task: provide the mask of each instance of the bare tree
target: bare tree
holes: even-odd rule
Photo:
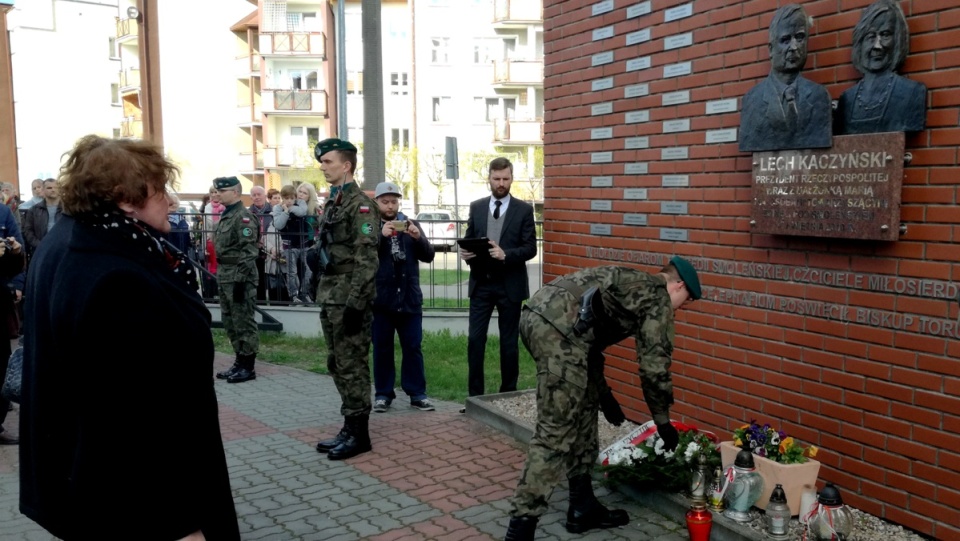
[[[393,145],[387,153],[385,164],[385,178],[389,181],[399,186],[404,192],[412,182],[414,151],[409,148]],[[410,197],[414,196],[411,192]]]
[[[443,206],[443,192],[446,182],[445,159],[443,153],[433,153],[425,156],[420,171],[427,179],[429,183],[437,188],[437,207]]]

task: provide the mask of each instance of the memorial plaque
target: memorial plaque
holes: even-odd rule
[[[688,231],[683,229],[677,229],[661,228],[659,236],[660,240],[673,241],[688,241]]]
[[[625,200],[648,200],[648,190],[645,188],[627,188],[629,189],[624,189],[623,196]]]
[[[613,77],[609,77],[605,78],[592,81],[591,86],[591,91],[597,91],[609,89],[613,87],[614,82]]]
[[[669,147],[661,149],[661,160],[669,160],[688,159],[688,147]]]
[[[693,42],[693,33],[685,33],[667,37],[664,40],[664,50],[670,50],[690,46]]]
[[[646,122],[649,120],[649,111],[645,110],[638,111],[633,111],[625,113],[625,123],[629,124],[633,123]]]
[[[626,71],[636,71],[644,69],[647,69],[651,67],[651,60],[649,56],[632,59],[626,62]]]
[[[705,137],[705,142],[710,143],[737,142],[737,128],[726,128],[728,129],[707,130]]]
[[[624,164],[624,174],[628,175],[632,175],[647,174],[648,170],[648,164],[645,162],[637,162],[633,163],[628,163]]]
[[[594,116],[608,114],[613,112],[613,102],[605,102],[603,103],[593,104],[591,107],[591,115]]]
[[[613,153],[609,151],[605,152],[596,152],[591,154],[591,163],[609,163],[613,161]]]
[[[706,102],[705,114],[716,114],[737,111],[737,98],[728,98],[730,99],[715,100]]]
[[[665,214],[684,215],[688,213],[688,202],[661,202],[661,214]]]
[[[649,148],[649,136],[639,136],[625,139],[625,149],[644,149]]]
[[[626,17],[628,19],[648,14],[652,12],[651,1],[646,1],[627,8],[627,12]]]
[[[663,187],[689,187],[689,175],[663,175],[662,178],[661,183]]]
[[[637,31],[626,34],[626,45],[632,45],[641,43],[649,41],[651,38],[651,30],[648,28],[641,30]]]
[[[612,234],[612,226],[608,224],[590,224],[590,234],[595,235],[604,235],[608,236]]]
[[[615,0],[605,0],[592,5],[592,16],[595,16],[612,11],[614,8]]]
[[[612,26],[594,29],[592,33],[592,41],[597,41],[609,38],[614,36],[615,28]]]
[[[647,215],[645,214],[623,214],[623,225],[632,225],[645,226],[648,224]]]
[[[595,128],[591,130],[591,139],[608,139],[613,137],[613,127],[605,127],[603,128]]]
[[[662,105],[665,106],[690,103],[690,93],[687,89],[682,91],[671,92],[662,95]]]
[[[608,64],[614,61],[614,53],[611,51],[607,51],[605,52],[599,53],[592,56],[591,63],[592,66],[596,66]]]
[[[664,22],[668,22],[688,17],[693,14],[693,2],[666,10],[664,14]]]
[[[591,186],[597,188],[604,188],[613,186],[613,176],[593,176],[591,179]]]
[[[664,66],[663,77],[665,78],[669,78],[691,74],[691,62],[688,61]]]
[[[787,150],[754,153],[751,221],[753,233],[894,241],[899,239],[901,194],[905,137],[903,132],[833,136],[833,147],[829,149]]]
[[[663,122],[663,133],[670,133],[685,132],[690,130],[690,119],[676,119]]]
[[[595,200],[591,202],[591,211],[608,211],[612,210],[612,202],[608,200]]]
[[[624,87],[624,97],[627,98],[641,97],[649,94],[649,85],[646,83],[641,83]]]

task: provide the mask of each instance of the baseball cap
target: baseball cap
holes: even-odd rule
[[[375,198],[379,198],[380,196],[388,194],[393,194],[402,197],[402,192],[400,188],[396,184],[389,182],[381,182],[376,186],[375,193]]]

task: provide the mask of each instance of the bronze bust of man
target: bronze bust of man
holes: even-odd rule
[[[772,68],[769,76],[747,92],[742,100],[739,151],[765,151],[786,149],[829,148],[832,144],[832,109],[830,95],[824,87],[805,78],[800,73],[806,61],[810,20],[800,5],[790,4],[778,8],[770,25],[768,47]]]
[[[898,4],[890,0],[878,0],[863,10],[861,17],[853,31],[852,63],[863,76],[857,84],[845,91],[840,98],[836,114],[837,133],[848,134],[919,131],[924,129],[926,112],[926,86],[899,75],[894,71],[902,64],[908,54],[909,44],[909,33],[905,17]]]

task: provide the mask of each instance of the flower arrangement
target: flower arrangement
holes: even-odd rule
[[[608,482],[617,483],[628,482],[642,486],[655,487],[664,490],[676,492],[689,491],[693,472],[698,469],[700,455],[705,456],[707,469],[711,472],[720,465],[720,455],[718,447],[718,438],[713,434],[679,422],[672,422],[679,432],[679,441],[677,447],[672,451],[665,450],[663,441],[658,434],[654,424],[650,422],[640,427],[638,435],[621,440],[605,451],[605,458],[600,468]]]
[[[755,454],[783,464],[795,464],[807,462],[810,457],[815,457],[818,450],[816,446],[804,446],[796,442],[793,437],[789,437],[782,431],[773,429],[768,422],[762,426],[758,424],[755,419],[733,431],[734,444],[738,447],[749,450]]]

